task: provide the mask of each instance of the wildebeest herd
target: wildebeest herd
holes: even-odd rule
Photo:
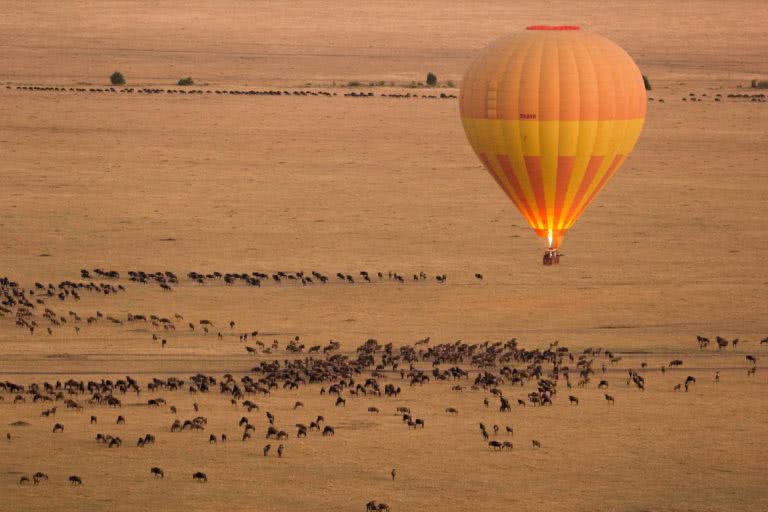
[[[190,319],[178,313],[170,317],[146,313],[111,314],[55,311],[60,305],[77,303],[84,292],[102,299],[130,291],[131,286],[153,283],[168,287],[217,285],[230,286],[321,286],[337,282],[340,286],[431,282],[442,287],[447,281],[447,275],[428,276],[424,271],[406,275],[393,272],[322,273],[316,272],[188,273],[181,279],[171,271],[155,272],[82,269],[81,280],[23,286],[7,278],[0,279],[0,322],[17,325],[33,334],[72,325],[77,329],[95,324],[117,329],[139,325],[158,342],[180,329],[203,336],[214,331],[238,334],[245,349],[242,372],[89,379],[71,378],[20,383],[11,378],[0,381],[0,406],[13,408],[28,403],[41,405],[40,422],[46,423],[52,436],[75,429],[92,431],[92,439],[111,454],[131,449],[152,450],[171,436],[183,436],[187,432],[206,432],[199,442],[214,445],[236,442],[247,448],[261,437],[260,456],[273,460],[300,457],[306,443],[335,442],[345,437],[344,419],[351,408],[366,411],[372,419],[393,415],[409,431],[429,430],[431,420],[409,402],[427,385],[445,386],[443,414],[476,426],[478,414],[490,409],[509,416],[507,423],[487,425],[481,421],[478,449],[510,453],[524,445],[533,450],[548,450],[546,432],[529,432],[533,437],[515,444],[514,420],[529,407],[580,406],[585,400],[620,408],[621,403],[613,389],[642,394],[649,382],[677,374],[686,377],[673,388],[689,390],[704,374],[704,369],[688,369],[683,358],[652,368],[644,361],[633,360],[635,366],[624,366],[625,356],[608,349],[592,347],[576,351],[554,341],[541,348],[526,348],[515,338],[501,340],[434,342],[430,337],[397,345],[369,338],[353,349],[334,340],[309,346],[298,336],[272,341],[262,340],[257,330],[234,332],[237,324],[230,320]],[[290,424],[261,403],[266,397],[277,398],[287,390],[318,396],[332,406],[333,417],[305,409],[304,401],[291,399],[292,409],[305,415],[307,420]],[[120,436],[123,426],[135,420],[130,407],[142,407],[147,413],[169,418],[164,429],[147,429],[134,443]],[[208,419],[196,396],[219,400],[230,408],[228,432],[209,432]],[[187,473],[179,476],[158,465],[147,465],[145,477],[165,481],[166,477],[183,478],[202,484],[211,482],[207,469],[190,461]],[[76,487],[87,484],[74,462],[69,473],[51,477]],[[18,485],[42,485],[50,480],[47,473],[39,471],[18,477]],[[473,409],[455,407],[451,399],[459,393],[476,393]],[[715,337],[719,350],[735,349],[743,340]],[[748,376],[757,372],[759,357],[746,353]],[[189,413],[180,413],[176,404],[187,396],[195,400]],[[391,510],[377,498],[365,504],[366,510]],[[698,347],[704,351],[710,344],[709,337],[697,336]],[[13,444],[18,434],[6,432],[6,441]],[[721,379],[718,371],[710,378],[717,383]],[[391,480],[395,481],[396,469],[390,469]],[[474,280],[481,283],[483,276],[475,273]],[[759,345],[768,345],[768,336]]]

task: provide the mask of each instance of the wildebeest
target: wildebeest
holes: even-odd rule
[[[155,477],[164,478],[164,473],[162,469],[158,467],[152,467],[150,471],[153,476]]]
[[[540,441],[533,439],[532,442],[532,448],[536,449],[541,447]]]
[[[64,426],[60,423],[56,423],[53,428],[53,433],[60,433],[64,431]]]
[[[610,404],[614,404],[615,402],[615,401],[614,397],[608,394],[605,394],[604,396],[606,401]]]
[[[573,395],[569,395],[569,403],[573,405],[579,405],[579,398]]]
[[[82,485],[82,480],[79,476],[75,475],[70,475],[72,476],[69,476],[68,480],[71,485],[76,486]]]
[[[333,436],[335,435],[335,431],[334,428],[328,425],[326,425],[322,432],[322,435],[325,436]]]
[[[199,472],[195,472],[192,476],[193,480],[194,480],[201,483],[207,483],[208,481],[207,475],[205,473],[201,472],[197,471]]]

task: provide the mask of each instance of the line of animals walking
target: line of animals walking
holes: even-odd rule
[[[71,309],[64,313],[56,310],[55,304],[80,301],[84,293],[108,297],[127,292],[129,284],[157,284],[164,292],[176,289],[183,284],[177,274],[171,271],[148,272],[140,270],[130,270],[124,274],[115,270],[96,269],[80,269],[80,281],[65,280],[58,283],[45,283],[37,281],[31,286],[24,286],[9,277],[0,277],[0,321],[4,318],[12,319],[16,326],[27,330],[31,336],[42,331],[52,336],[55,329],[71,326],[75,333],[79,334],[84,326],[92,326],[107,323],[117,326],[146,322],[159,331],[176,331],[178,321],[183,321],[184,317],[178,313],[171,319],[162,315],[139,313],[129,313],[125,316],[114,314],[105,314],[98,310],[92,314],[79,313]],[[194,271],[186,273],[187,285],[241,285],[257,288],[264,286],[287,286],[293,284],[298,286],[327,285],[333,283],[345,285],[395,283],[399,284],[432,282],[443,285],[449,280],[446,274],[430,276],[422,271],[408,275],[392,271],[382,272],[370,272],[363,270],[353,274],[338,272],[334,276],[316,271],[279,271],[270,273],[258,272],[218,272],[202,273]],[[197,323],[200,333],[208,334],[214,326],[210,320],[202,319]],[[166,347],[168,338],[153,334],[153,341],[161,341],[161,347]],[[255,331],[240,334],[240,340],[244,341],[256,335]],[[185,326],[191,331],[196,331],[196,324],[188,321]],[[475,273],[473,278],[479,282],[483,280],[483,274]],[[229,321],[230,330],[235,327],[235,321]],[[217,336],[222,339],[225,335],[218,330]],[[119,282],[126,275],[125,285]]]
[[[318,89],[219,89],[144,87],[75,87],[36,85],[6,85],[5,89],[21,92],[74,93],[158,95],[163,94],[191,96],[202,95],[257,96],[345,97],[352,98],[430,99],[457,99],[458,95],[448,92],[429,94],[410,92],[386,92],[376,93],[372,91],[351,91],[343,93]],[[722,102],[726,99],[756,103],[768,103],[765,93],[717,93],[713,94],[689,92],[687,96],[681,97],[681,101],[694,103],[705,101]],[[652,102],[664,103],[665,99],[649,96],[647,101]]]
[[[148,87],[76,87],[29,85],[20,85],[16,86],[6,85],[5,89],[23,92],[72,93],[117,94],[129,94],[152,95],[163,94],[193,96],[198,95],[264,96],[338,97],[359,98],[424,99],[458,99],[456,94],[443,92],[432,94],[420,94],[413,92],[390,92],[377,94],[371,91],[352,91],[341,94],[319,89],[219,89],[170,88]]]

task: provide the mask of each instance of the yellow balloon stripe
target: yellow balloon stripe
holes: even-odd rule
[[[568,230],[583,211],[616,171],[635,144],[643,126],[643,119],[570,121],[509,120],[461,118],[470,143],[482,161],[535,230]]]

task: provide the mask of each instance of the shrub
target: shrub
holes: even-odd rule
[[[120,72],[119,71],[115,71],[110,77],[110,81],[112,85],[125,85],[125,79],[124,75]]]
[[[180,79],[177,83],[177,85],[182,86],[189,86],[194,85],[194,80],[190,77]]]
[[[450,88],[454,88],[455,87],[455,83],[452,81],[450,80],[446,82],[445,85]]]
[[[426,80],[426,84],[429,86],[435,86],[437,83],[437,77],[434,73],[430,72],[427,75]]]
[[[643,83],[644,81],[645,90],[648,91],[652,90],[652,88],[649,80],[647,76],[646,75],[642,75]]]
[[[350,87],[357,87],[361,86],[361,82],[357,81],[349,81],[347,85]]]

